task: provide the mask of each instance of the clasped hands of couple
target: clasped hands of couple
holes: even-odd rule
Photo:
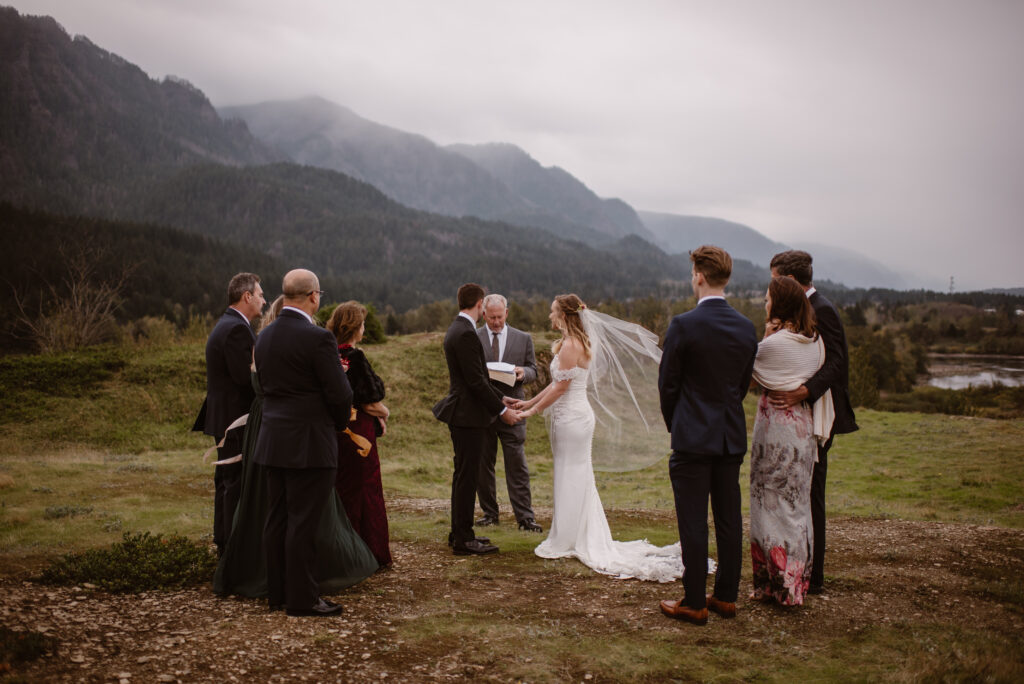
[[[508,409],[500,416],[503,421],[511,425],[519,422],[537,413],[530,401],[523,400],[512,397],[504,397],[503,402]]]

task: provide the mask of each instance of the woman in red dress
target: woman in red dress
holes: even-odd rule
[[[382,401],[385,395],[384,383],[373,370],[363,351],[354,346],[362,339],[365,328],[366,308],[357,302],[349,301],[338,305],[327,322],[327,328],[333,332],[338,342],[339,355],[353,391],[353,417],[346,431],[338,432],[339,449],[336,488],[353,527],[370,548],[380,565],[385,568],[391,567],[392,559],[389,547],[389,533],[381,477],[381,470],[377,447],[377,438],[385,433],[389,411]]]

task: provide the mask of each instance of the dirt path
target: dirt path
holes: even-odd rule
[[[993,674],[999,680],[1024,672],[1024,604],[1024,531],[928,522],[840,519],[830,521],[830,577],[827,595],[811,597],[803,608],[783,609],[740,600],[738,619],[697,628],[665,619],[657,611],[657,601],[678,595],[680,586],[615,580],[595,575],[570,560],[555,566],[536,558],[457,559],[441,544],[394,542],[395,570],[380,573],[340,597],[346,613],[339,619],[292,618],[268,612],[261,600],[219,599],[206,588],[131,596],[113,595],[83,587],[48,587],[9,577],[0,582],[0,626],[49,634],[57,644],[52,652],[33,662],[16,665],[11,674],[28,682],[83,681],[161,682],[285,681],[426,681],[460,679],[508,680],[533,660],[527,656],[512,662],[504,649],[488,649],[488,633],[467,616],[465,639],[431,638],[424,621],[443,620],[446,604],[457,621],[470,594],[473,605],[489,606],[513,627],[531,633],[548,624],[571,624],[580,638],[683,634],[696,644],[727,635],[737,643],[768,649],[782,627],[795,642],[819,640],[897,621],[948,628],[969,621],[971,628],[1009,638],[1009,653]],[[615,680],[613,672],[590,672],[572,657],[556,662],[561,669],[549,673],[551,679]],[[395,510],[444,511],[446,501],[396,501]],[[741,584],[741,595],[749,590],[749,568]],[[530,584],[531,591],[516,590],[521,581]]]

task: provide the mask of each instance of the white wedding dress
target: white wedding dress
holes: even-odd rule
[[[591,459],[591,447],[595,424],[595,416],[587,397],[587,377],[590,370],[580,367],[561,370],[557,355],[551,363],[552,381],[572,380],[569,389],[547,409],[546,414],[550,419],[550,439],[553,455],[554,475],[553,518],[548,537],[535,550],[536,555],[549,559],[575,557],[595,571],[623,579],[632,578],[662,582],[670,582],[682,577],[683,568],[679,543],[664,547],[657,547],[644,540],[621,542],[613,540],[597,489]]]

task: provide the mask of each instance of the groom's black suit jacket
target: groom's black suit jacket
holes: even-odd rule
[[[255,350],[257,372],[264,397],[262,421],[254,452],[255,463],[286,468],[337,468],[337,430],[344,430],[349,422],[353,396],[348,380],[340,364],[335,337],[328,331],[309,322],[300,313],[286,309],[259,335]]]
[[[251,327],[241,314],[229,308],[217,322],[208,339],[206,347],[207,382],[207,396],[193,427],[193,431],[202,431],[218,440],[223,437],[226,429],[234,420],[248,412],[254,396],[250,373],[250,368],[255,337]]]
[[[491,385],[486,367],[485,353],[473,323],[460,314],[450,326],[446,334],[443,345],[450,378],[449,393],[433,407],[433,414],[439,420],[453,427],[487,428],[505,407],[502,400],[502,394]]]

